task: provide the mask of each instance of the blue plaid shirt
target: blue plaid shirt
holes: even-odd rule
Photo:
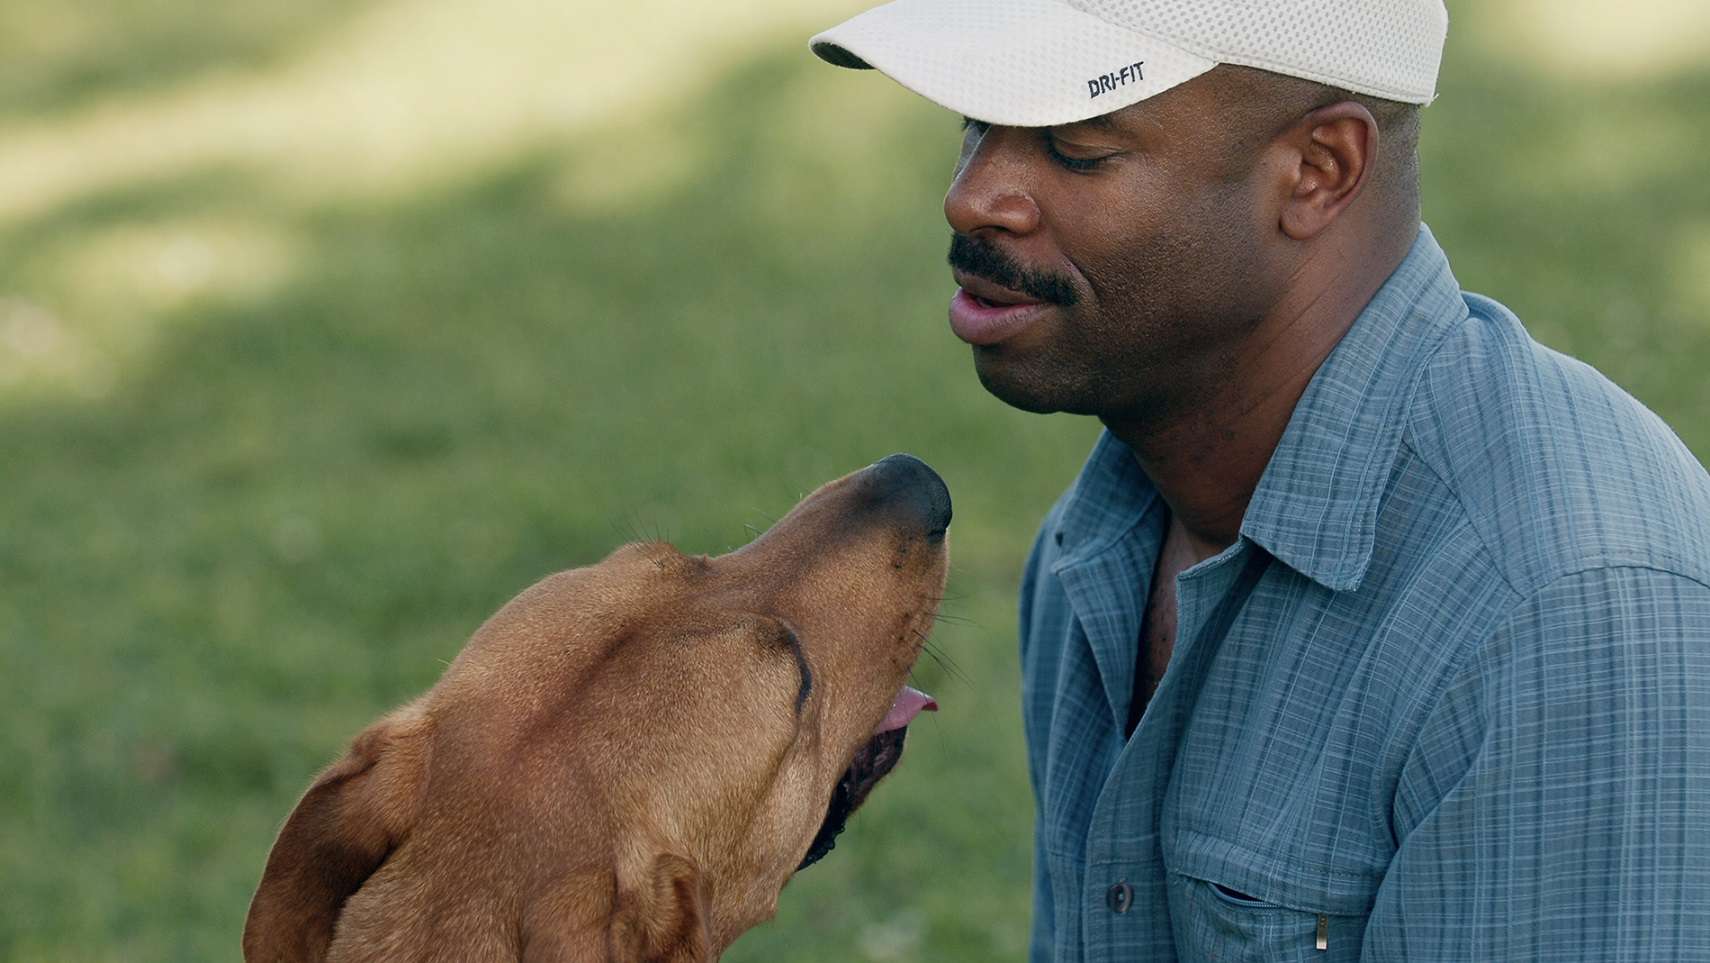
[[[1133,737],[1125,738],[1142,612],[1168,512],[1127,448],[1108,434],[1044,522],[1025,572],[1020,614],[1024,720],[1037,815],[1033,961],[1710,960],[1710,477],[1661,420],[1590,368],[1536,344],[1501,304],[1461,291],[1431,233],[1422,229],[1414,248],[1310,382],[1255,492],[1234,546],[1179,576],[1178,644]]]

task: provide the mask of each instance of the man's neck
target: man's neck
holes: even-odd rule
[[[1230,359],[1232,363],[1183,396],[1160,407],[1171,414],[1161,418],[1101,418],[1114,435],[1127,444],[1171,511],[1173,535],[1184,539],[1197,560],[1213,556],[1236,541],[1248,505],[1299,400],[1313,376],[1411,247],[1411,236],[1406,243],[1363,252],[1327,251],[1319,260],[1324,270],[1307,269],[1297,273],[1302,282],[1288,288]]]

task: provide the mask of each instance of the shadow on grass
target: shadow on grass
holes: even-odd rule
[[[957,496],[957,612],[982,625],[945,640],[973,682],[959,689],[927,662],[918,681],[948,694],[942,716],[914,736],[908,764],[855,822],[844,846],[786,893],[781,919],[742,941],[729,959],[1020,959],[1025,953],[1030,814],[1014,699],[1010,589],[1036,520],[1079,465],[1093,426],[1016,414],[984,396],[943,324],[945,230],[936,213],[955,142],[955,119],[904,100],[856,123],[841,108],[849,83],[793,49],[756,59],[664,117],[629,119],[670,154],[655,180],[625,187],[628,130],[540,145],[477,177],[403,200],[300,209],[242,170],[217,170],[79,200],[0,239],[23,257],[0,265],[0,289],[30,289],[29,251],[69,245],[96,229],[220,210],[268,220],[297,242],[287,278],[261,294],[192,300],[156,320],[154,340],[98,401],[39,394],[5,403],[7,492],[0,511],[0,654],[21,695],[0,738],[0,825],[0,877],[19,881],[0,920],[0,957],[228,959],[271,834],[312,772],[374,713],[423,689],[486,613],[541,573],[594,559],[635,534],[664,534],[692,551],[724,551],[820,481],[895,450],[914,450],[943,470]],[[1573,151],[1588,110],[1617,120],[1626,108],[1702,128],[1710,72],[1590,96],[1485,63],[1460,63],[1428,116],[1428,214],[1468,285],[1509,302],[1548,339],[1586,356],[1652,404],[1706,455],[1710,327],[1660,300],[1675,285],[1664,226],[1710,217],[1705,185],[1691,158],[1661,158],[1610,189],[1571,191],[1546,184],[1553,147]]]

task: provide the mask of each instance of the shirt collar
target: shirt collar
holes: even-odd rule
[[[1330,590],[1357,589],[1370,563],[1381,499],[1399,451],[1408,409],[1427,358],[1443,336],[1469,316],[1463,296],[1445,255],[1423,224],[1411,251],[1359,316],[1307,386],[1248,506],[1240,532],[1279,559]]]
[[[1423,224],[1409,254],[1378,291],[1316,373],[1301,397],[1245,512],[1240,533],[1284,563],[1333,591],[1358,588],[1371,561],[1379,504],[1400,447],[1408,407],[1427,356],[1448,330],[1466,319],[1468,312],[1446,256]],[[1124,536],[1149,510],[1157,493],[1126,445],[1107,432],[1103,434],[1063,506],[1056,535],[1064,551],[1062,567],[1097,554]]]

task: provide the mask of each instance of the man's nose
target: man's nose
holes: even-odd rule
[[[944,213],[949,224],[958,234],[971,235],[985,228],[1020,235],[1031,233],[1040,226],[1041,213],[1031,194],[1027,179],[1028,155],[1024,141],[1031,132],[1024,129],[992,126],[984,129],[958,169],[944,199]]]

